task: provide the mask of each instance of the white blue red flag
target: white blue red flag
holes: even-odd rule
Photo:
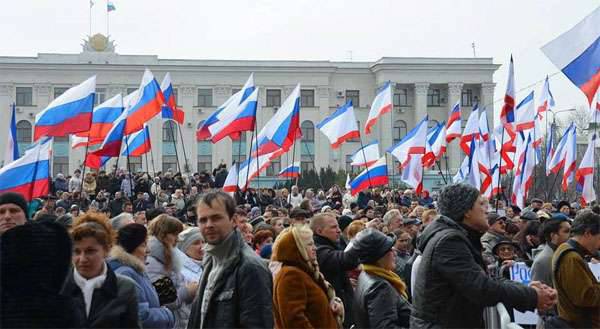
[[[35,118],[34,135],[34,140],[38,140],[41,136],[50,136],[59,137],[90,130],[92,115],[95,99],[96,77],[95,75],[80,84],[69,89],[55,99],[43,110],[37,114]]]
[[[547,111],[555,106],[555,102],[552,94],[550,90],[549,81],[548,75],[546,78],[540,94],[539,103],[537,110],[537,114],[541,120]]]
[[[575,176],[577,192],[581,193],[581,202],[584,207],[596,199],[596,194],[593,186],[594,172],[594,160],[595,146],[597,137],[595,133],[592,136],[579,167],[576,172]]]
[[[235,192],[239,189],[238,184],[239,179],[238,172],[238,164],[234,163],[229,170],[228,174],[225,181],[222,189],[226,192]]]
[[[513,184],[513,189],[511,198],[513,203],[522,208],[525,206],[525,201],[527,198],[528,192],[533,183],[533,174],[535,166],[534,160],[535,154],[532,145],[532,139],[530,133],[527,133],[527,138],[526,140],[524,134],[520,134],[517,138],[517,153],[519,156],[517,168]]]
[[[250,182],[256,177],[260,175],[260,172],[264,171],[271,163],[270,159],[274,158],[272,153],[268,153],[258,156],[253,155],[247,160],[242,162],[239,167],[238,176],[238,185],[243,192],[250,186]]]
[[[282,170],[278,173],[278,177],[296,178],[300,176],[301,170],[300,162],[297,161]]]
[[[11,115],[9,127],[8,132],[8,137],[6,143],[5,155],[4,160],[4,166],[5,166],[19,158],[19,150],[16,131],[17,131],[16,124],[16,110],[14,102],[11,109]]]
[[[350,139],[359,138],[360,134],[358,127],[351,100],[350,100],[340,107],[331,115],[316,125],[316,126],[330,141],[332,149],[337,149],[341,144]]]
[[[87,146],[98,145],[102,143],[116,120],[122,113],[124,108],[123,105],[123,98],[120,93],[97,106],[93,109],[91,128],[87,131],[73,135],[72,136],[72,148],[76,148],[80,146]]]
[[[388,149],[387,152],[391,153],[400,162],[402,169],[407,165],[411,155],[424,155],[426,151],[428,124],[428,116],[426,115],[410,132],[395,145]]]
[[[549,168],[552,173],[557,174],[562,169],[565,164],[565,160],[568,138],[568,137],[575,128],[574,124],[572,123],[567,129],[557,145],[554,151],[554,153],[547,168],[547,171]]]
[[[368,166],[380,159],[379,146],[378,142],[376,140],[368,144],[367,144],[355,151],[351,157],[352,160],[351,165],[354,166]]]
[[[556,126],[552,125],[550,127],[550,131],[547,135],[546,150],[546,165],[545,163],[546,171],[546,176],[550,175],[551,171],[551,162],[555,152],[554,145],[554,133],[555,127]]]
[[[518,132],[524,131],[529,129],[533,129],[535,125],[536,113],[537,115],[534,105],[534,93],[532,90],[518,105],[515,112],[516,112],[515,129]]]
[[[121,156],[129,156],[138,157],[151,151],[152,147],[150,137],[150,133],[148,125],[145,125],[143,129],[131,135],[125,136],[124,140],[125,142],[125,146]]]
[[[600,85],[600,7],[598,7],[575,26],[541,48],[543,53],[580,89],[586,96],[590,105],[594,96]]]
[[[382,157],[363,171],[350,182],[351,190],[351,194],[355,195],[364,190],[377,186],[385,185],[389,183],[387,171],[387,166],[385,157]]]
[[[470,114],[462,134],[460,142],[460,146],[465,154],[470,154],[470,144],[479,138],[479,130],[480,114],[478,104],[474,104],[471,114]]]
[[[49,191],[49,180],[50,164],[52,145],[52,138],[44,138],[25,151],[23,156],[0,169],[0,194],[6,192],[14,192],[22,194],[24,198],[28,201],[38,197],[47,196]]]
[[[125,109],[113,124],[113,126],[105,138],[99,149],[92,152],[88,153],[85,163],[87,167],[97,169],[103,166],[110,157],[118,157],[120,154],[122,143],[124,136],[124,131],[127,121],[127,115],[128,113]]]
[[[130,102],[122,101],[124,102],[127,114],[127,121],[124,130],[124,134],[129,135],[142,129],[143,129],[145,123],[151,120],[153,117],[162,112],[162,108],[165,103],[164,96],[158,83],[152,74],[150,70],[146,69],[143,76],[138,93],[136,97],[132,97]]]
[[[392,97],[391,82],[387,81],[378,91],[374,99],[365,125],[365,133],[370,134],[379,117],[386,113],[390,112],[393,107]]]
[[[428,168],[435,165],[435,161],[439,160],[446,150],[446,132],[445,121],[435,126],[430,129],[427,136],[426,151],[422,159],[424,168]]]
[[[569,185],[574,179],[575,173],[577,168],[576,167],[577,152],[576,147],[576,129],[573,125],[573,129],[566,135],[567,141],[565,145],[564,154],[564,169],[563,174],[562,185],[563,191],[567,191]]]
[[[449,113],[449,117],[448,122],[446,126],[446,138],[447,144],[451,142],[456,138],[461,137],[462,133],[461,112],[460,101],[457,102],[452,108]]]
[[[505,96],[503,106],[501,110],[500,119],[502,124],[510,123],[514,122],[514,112],[516,100],[515,86],[514,69],[514,64],[512,55],[511,55],[509,67],[508,72],[508,78]]]
[[[161,112],[163,119],[170,119],[175,121],[180,124],[180,125],[184,123],[185,117],[185,113],[182,109],[177,107],[177,104],[172,84],[171,77],[169,72],[167,72],[164,77],[161,83],[160,87],[163,94],[165,100],[165,104],[163,104]]]
[[[418,154],[410,157],[408,163],[402,172],[401,180],[410,186],[415,189],[415,193],[419,196],[423,189],[423,163],[422,155]]]

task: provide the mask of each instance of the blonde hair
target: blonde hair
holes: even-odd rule
[[[366,228],[366,224],[359,220],[353,220],[348,227],[347,231],[348,239],[351,239],[355,237],[358,233]]]

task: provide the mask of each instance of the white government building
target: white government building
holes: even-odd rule
[[[357,174],[360,168],[350,167],[350,155],[361,146],[358,139],[345,143],[338,150],[332,150],[326,137],[315,128],[316,124],[335,111],[336,107],[351,99],[362,131],[376,90],[387,81],[393,81],[394,114],[385,114],[376,125],[373,133],[362,137],[364,143],[379,139],[381,154],[394,143],[400,140],[425,114],[429,114],[430,126],[447,119],[449,110],[458,99],[462,101],[463,127],[475,101],[490,109],[488,116],[491,121],[494,92],[493,73],[500,67],[490,58],[412,58],[384,57],[374,62],[290,61],[161,59],[153,55],[124,55],[117,53],[113,42],[101,34],[96,34],[84,42],[82,52],[77,54],[42,53],[35,57],[0,56],[0,105],[4,110],[1,131],[7,132],[10,104],[17,103],[17,135],[21,153],[32,141],[32,131],[35,115],[68,88],[81,82],[93,75],[97,75],[97,102],[101,102],[118,93],[127,94],[138,88],[144,69],[149,67],[159,82],[168,71],[171,75],[178,105],[185,110],[185,122],[181,129],[182,137],[176,129],[174,144],[169,122],[162,121],[159,114],[150,124],[153,153],[148,155],[149,171],[153,157],[155,171],[171,169],[177,171],[175,145],[183,171],[186,156],[190,173],[210,170],[221,163],[230,164],[241,156],[243,160],[250,145],[250,132],[242,139],[241,146],[227,138],[214,145],[207,141],[196,141],[195,135],[198,124],[209,115],[231,95],[239,90],[253,71],[259,89],[258,128],[260,130],[298,83],[302,85],[300,119],[303,133],[302,142],[296,144],[294,157],[290,152],[272,163],[260,180],[273,183],[279,170],[292,162],[292,158],[301,161],[303,170],[330,166],[335,170],[351,170]],[[84,148],[71,149],[68,138],[55,138],[53,174],[62,173],[69,174],[81,166],[84,159]],[[454,172],[463,158],[456,141],[449,146],[448,154],[450,171]],[[433,188],[442,183],[438,169],[425,172],[425,187]],[[133,170],[146,170],[146,158],[131,158]],[[4,153],[7,138],[0,138],[0,152]],[[389,166],[390,174],[399,179],[398,170]],[[125,161],[122,157],[118,167],[125,167]],[[442,169],[445,174],[445,161],[441,161]],[[388,161],[391,166],[391,157],[388,153]],[[114,159],[107,167],[114,165]]]

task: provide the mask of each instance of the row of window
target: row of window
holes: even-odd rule
[[[33,106],[33,87],[16,87],[16,106]],[[197,107],[213,107],[213,91],[209,88],[201,88],[197,90]],[[281,106],[282,98],[282,94],[280,89],[266,89],[266,107],[277,107]],[[399,88],[394,91],[393,102],[395,106],[409,106],[409,96],[407,88]],[[427,105],[432,107],[439,106],[443,103],[440,89],[430,88],[427,95]],[[315,91],[310,89],[303,89],[301,92],[301,106],[306,107],[315,107]],[[462,106],[472,106],[477,100],[477,96],[473,96],[473,90],[467,88],[462,91],[461,102]],[[351,100],[356,108],[360,103],[360,90],[345,90],[345,100]],[[105,101],[107,96],[107,88],[96,88],[96,105]],[[66,91],[69,87],[54,87],[53,97],[56,98]],[[176,88],[173,90],[176,102],[178,99],[178,93]],[[127,94],[132,93],[137,88],[127,88]],[[240,88],[233,88],[232,94],[238,92]]]

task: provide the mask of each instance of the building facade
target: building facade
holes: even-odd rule
[[[121,55],[116,52],[113,43],[102,35],[95,35],[85,42],[80,54],[39,54],[35,57],[0,56],[0,104],[5,112],[4,119],[9,117],[9,105],[16,102],[17,114],[17,135],[21,151],[32,142],[32,131],[35,115],[68,88],[81,82],[93,75],[97,75],[97,103],[101,102],[119,93],[125,95],[137,89],[144,69],[149,67],[159,82],[168,71],[171,75],[178,105],[185,110],[185,123],[178,127],[157,117],[150,122],[153,152],[146,157],[130,159],[133,170],[161,171],[169,169],[193,172],[211,169],[221,163],[229,165],[235,160],[244,160],[251,143],[251,133],[246,133],[238,143],[225,139],[214,145],[207,141],[196,141],[195,134],[198,125],[231,95],[239,90],[252,72],[259,88],[258,129],[264,126],[297,84],[301,84],[301,123],[303,138],[292,151],[272,163],[265,173],[267,177],[276,175],[281,169],[293,161],[301,161],[303,169],[331,167],[335,170],[345,170],[357,173],[360,169],[350,167],[350,155],[361,146],[359,138],[346,143],[336,150],[332,150],[326,137],[315,128],[316,124],[335,111],[336,107],[351,99],[362,132],[373,99],[378,88],[388,81],[393,81],[394,113],[383,115],[370,135],[361,137],[364,144],[376,139],[380,142],[381,153],[404,136],[415,124],[428,114],[431,126],[448,119],[448,110],[460,99],[462,103],[463,125],[474,104],[488,105],[491,119],[494,91],[493,74],[498,67],[490,58],[403,58],[385,57],[373,62],[289,61],[209,60],[162,59],[152,55]],[[68,138],[55,138],[53,173],[71,173],[84,162],[84,148],[71,149]],[[462,157],[457,141],[448,146],[448,170],[452,173],[459,167]],[[446,173],[446,159],[443,159],[440,170],[426,172],[427,185],[432,186],[441,183],[440,172]],[[388,154],[390,174],[398,174],[394,167]],[[5,138],[0,138],[0,151],[5,152]],[[6,131],[9,120],[1,120],[2,131]],[[118,166],[125,167],[126,159],[120,158]],[[179,157],[180,169],[176,166]]]

